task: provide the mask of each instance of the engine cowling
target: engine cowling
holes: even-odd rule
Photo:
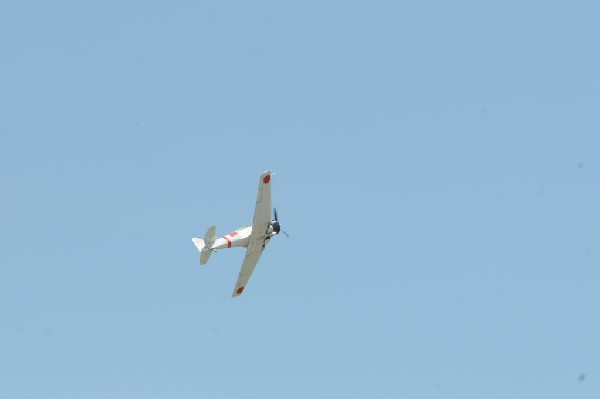
[[[273,220],[271,223],[272,230],[274,234],[279,234],[281,230],[281,228],[280,224],[277,220]]]

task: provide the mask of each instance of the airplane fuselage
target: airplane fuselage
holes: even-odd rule
[[[247,247],[249,242],[249,238],[252,230],[252,226],[248,226],[236,230],[228,234],[223,237],[216,239],[211,249],[216,250],[235,247]]]
[[[205,265],[213,253],[219,250],[235,247],[246,248],[246,253],[232,294],[233,298],[242,294],[260,258],[265,247],[273,237],[281,232],[288,236],[281,228],[278,217],[276,208],[272,208],[271,197],[271,172],[267,170],[260,175],[258,182],[258,189],[255,208],[251,226],[242,227],[224,236],[218,238],[215,224],[208,228],[203,239],[196,237],[192,238],[193,243],[200,253],[199,265]]]
[[[252,226],[247,226],[236,230],[226,235],[215,240],[214,245],[210,248],[213,250],[218,250],[237,247],[248,247],[252,230]],[[269,242],[272,234],[273,234],[273,230],[272,226],[269,226],[267,238],[265,241],[265,244]]]

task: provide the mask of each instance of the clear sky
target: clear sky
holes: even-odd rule
[[[156,2],[152,1],[52,2],[3,0],[0,9],[0,397],[57,399],[196,398],[598,398],[600,394],[600,32],[597,1],[412,2],[352,1]],[[243,296],[230,298],[244,254],[242,248],[218,253],[202,268],[192,240],[214,223],[222,235],[251,222],[259,174],[272,169],[273,200],[289,239],[277,236],[267,248]]]

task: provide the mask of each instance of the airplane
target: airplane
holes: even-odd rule
[[[222,237],[217,239],[216,226],[210,226],[203,239],[191,238],[200,253],[200,264],[203,265],[207,263],[212,253],[222,249],[237,247],[247,247],[246,253],[232,296],[237,297],[243,293],[265,247],[270,242],[271,238],[282,232],[289,237],[287,233],[281,230],[281,226],[278,220],[277,210],[273,207],[273,219],[271,219],[271,172],[267,170],[260,175],[254,216],[252,225],[240,228]]]

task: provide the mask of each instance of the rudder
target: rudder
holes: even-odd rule
[[[203,265],[207,263],[213,251],[211,249],[216,239],[216,228],[213,224],[207,231],[205,235],[204,240],[197,238],[192,238],[193,243],[197,248],[200,253],[200,264]]]

